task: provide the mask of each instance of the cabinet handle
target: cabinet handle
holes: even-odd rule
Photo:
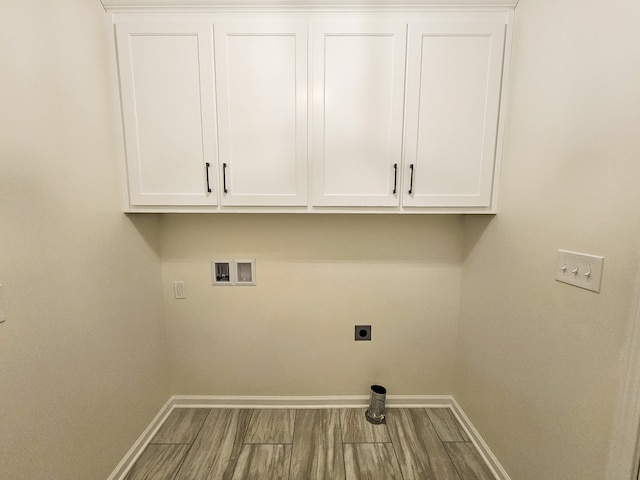
[[[393,194],[395,195],[397,192],[397,180],[398,164],[396,163],[394,163],[394,183]]]
[[[224,193],[228,193],[226,183],[226,172],[227,164],[225,163],[223,163],[223,191]]]
[[[410,187],[408,193],[409,194],[411,195],[412,194],[413,186],[414,168],[414,164],[410,164]]]
[[[210,186],[209,171],[210,167],[210,163],[208,162],[206,162],[206,176],[207,192],[211,194],[212,190]]]

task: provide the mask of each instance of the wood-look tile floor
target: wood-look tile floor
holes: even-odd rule
[[[127,475],[124,480],[495,480],[493,475],[449,408],[386,409],[386,424],[372,425],[366,421],[363,409],[294,410],[290,409],[224,409],[176,408],[171,413]]]

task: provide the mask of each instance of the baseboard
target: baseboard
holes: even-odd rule
[[[142,453],[156,432],[174,408],[292,408],[301,409],[324,408],[365,408],[368,404],[369,396],[220,396],[198,395],[175,395],[169,399],[122,460],[107,480],[123,480],[131,467]],[[497,480],[511,480],[506,472],[459,405],[451,395],[388,395],[386,399],[386,406],[390,408],[450,408],[461,424],[491,470]]]
[[[123,458],[108,478],[106,480],[119,480],[124,479],[129,470],[140,456],[155,434],[169,415],[173,409],[173,400],[171,397],[163,406]]]
[[[354,396],[204,396],[191,396],[177,395],[172,397],[173,407],[178,408],[186,407],[193,408],[291,408],[302,409],[325,408],[362,408],[368,405],[369,397],[364,395]],[[393,408],[447,407],[451,405],[452,396],[416,396],[388,395],[386,399],[386,406]]]

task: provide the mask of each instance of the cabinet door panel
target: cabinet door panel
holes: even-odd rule
[[[405,170],[406,179],[403,200],[404,206],[490,206],[493,181],[505,28],[503,23],[467,22],[435,22],[410,25],[409,46],[409,70],[407,100],[407,124]]]
[[[214,28],[215,32],[219,122],[220,162],[227,165],[223,172],[227,191],[222,193],[222,205],[307,205],[307,143],[306,138],[307,108],[306,25],[292,22],[260,24],[239,22],[218,24]]]
[[[318,23],[313,25],[314,76],[313,81],[314,108],[313,123],[314,145],[313,149],[314,205],[323,206],[396,206],[399,202],[394,190],[396,177],[394,165],[400,165],[402,142],[402,123],[406,26],[399,23],[388,23],[326,24]]]
[[[216,203],[215,193],[207,190],[207,174],[215,175],[215,167],[207,172],[207,163],[215,166],[215,156],[213,88],[212,38],[211,25],[198,22],[152,23],[128,22],[116,25],[121,84],[124,128],[130,200],[131,205],[211,205]]]

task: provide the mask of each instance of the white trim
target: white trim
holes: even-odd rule
[[[173,409],[173,398],[170,398],[163,406],[143,432],[116,467],[107,480],[121,480],[125,477],[131,467],[140,456],[150,441],[169,415]]]
[[[488,465],[494,476],[498,480],[511,480],[509,476],[480,434],[473,425],[460,406],[452,396],[451,398],[451,407],[452,411],[464,429],[471,441],[477,448],[486,464]]]
[[[202,214],[212,213],[221,214],[236,214],[240,213],[259,214],[312,214],[316,215],[337,214],[382,215],[391,214],[398,215],[423,215],[428,214],[449,215],[458,214],[491,215],[497,213],[493,207],[412,207],[408,208],[394,207],[317,207],[313,206],[303,207],[221,207],[209,206],[203,207],[151,206],[130,206],[125,209],[125,213],[179,213]]]
[[[639,443],[640,429],[640,265],[636,275],[629,328],[628,341],[622,359],[621,371],[625,373],[624,383],[621,387],[620,399],[616,413],[616,418],[610,444],[609,459],[605,476],[606,480],[638,480],[638,466],[640,459],[640,447]]]
[[[509,11],[507,15],[503,57],[500,100],[498,114],[498,125],[496,147],[494,154],[494,169],[493,176],[492,195],[490,204],[493,212],[497,212],[499,203],[499,192],[501,187],[502,173],[502,168],[504,153],[504,145],[505,129],[508,121],[507,116],[507,107],[510,97],[509,82],[511,78],[511,60],[514,30],[514,11]]]
[[[289,408],[355,408],[367,405],[368,397],[364,396],[322,396],[318,397],[304,396],[222,396],[200,395],[177,395],[172,397],[176,408],[186,407],[195,408]]]
[[[301,409],[324,408],[362,408],[368,405],[369,397],[364,395],[352,396],[222,396],[200,395],[174,395],[168,400],[114,470],[107,480],[124,480],[129,470],[140,456],[150,441],[174,408],[291,408]],[[449,408],[456,417],[494,475],[497,480],[511,480],[506,472],[459,405],[451,395],[391,395],[386,397],[386,406],[390,408]]]
[[[288,3],[283,0],[102,0],[103,8],[107,10],[124,10],[175,9],[179,10],[192,9],[230,9],[265,8],[314,9],[322,8],[341,9],[347,9],[386,8],[391,9],[414,8],[435,8],[458,9],[468,8],[495,9],[515,8],[519,0],[394,0],[298,0],[294,3]]]
[[[386,397],[386,406],[393,408],[450,408],[454,400],[451,395],[426,395],[422,396],[412,395],[391,395]]]
[[[186,396],[178,395],[172,397],[174,407],[179,408],[183,407],[200,408],[290,408],[303,409],[326,408],[362,408],[368,405],[369,397],[361,395],[357,396]],[[393,408],[447,407],[452,405],[452,397],[447,395],[437,396],[413,396],[391,395],[386,397],[386,406]]]

